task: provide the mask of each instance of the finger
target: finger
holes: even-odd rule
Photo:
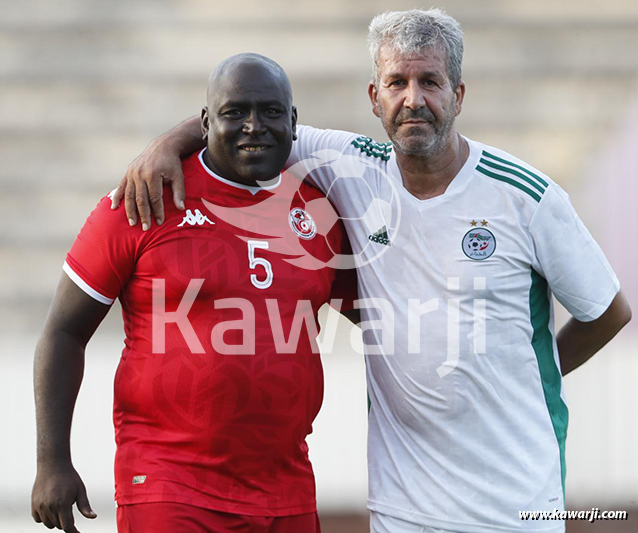
[[[163,186],[161,180],[155,179],[149,179],[151,180],[146,182],[149,194],[149,199],[154,217],[159,226],[164,220],[163,190]]]
[[[42,523],[42,521],[38,512],[35,508],[32,508],[32,516],[35,522],[38,523]]]
[[[74,518],[73,513],[71,508],[59,512],[59,518],[60,528],[67,533],[79,533],[74,524]]]
[[[82,487],[78,493],[76,504],[81,514],[86,518],[93,519],[97,517],[97,514],[93,511],[88,498],[85,487]]]
[[[133,226],[137,223],[137,210],[135,200],[135,184],[133,180],[129,180],[127,183],[124,196],[125,202],[125,208],[127,217],[130,225]]]
[[[184,210],[185,193],[184,178],[183,174],[181,174],[172,180],[171,185],[172,190],[173,194],[173,198],[174,204],[177,209]]]
[[[53,529],[57,526],[56,521],[57,523],[57,518],[53,518],[55,513],[44,510],[40,513],[41,520],[43,524],[44,525],[49,529]]]
[[[151,219],[151,213],[148,189],[145,182],[142,182],[136,185],[135,202],[139,213],[143,231],[150,229],[152,224]]]
[[[48,506],[45,511],[44,515],[42,515],[42,523],[50,529],[56,528],[60,528],[60,520],[58,516],[60,508],[59,504],[55,503]]]
[[[124,193],[126,188],[126,182],[124,178],[115,190],[111,197],[111,209],[117,209],[119,206],[123,197],[124,197]]]

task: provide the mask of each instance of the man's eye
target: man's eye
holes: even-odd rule
[[[266,110],[266,114],[270,116],[278,116],[282,114],[283,112],[279,109],[273,108],[271,108]]]
[[[403,86],[405,83],[405,81],[403,80],[395,80],[390,83],[390,86]]]

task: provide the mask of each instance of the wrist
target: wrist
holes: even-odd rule
[[[37,460],[37,470],[45,469],[49,470],[63,468],[72,467],[72,462],[70,452],[62,452],[58,453],[38,453]]]

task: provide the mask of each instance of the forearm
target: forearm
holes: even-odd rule
[[[560,330],[557,336],[557,343],[561,364],[562,374],[565,375],[582,365],[610,341],[631,319],[631,310],[623,293],[619,292],[607,310],[596,320],[589,322],[581,322],[573,318]]]
[[[49,465],[60,462],[70,462],[70,434],[73,411],[82,380],[84,368],[84,344],[64,331],[45,332],[37,345],[34,366],[34,380],[37,432],[37,458],[38,466]]]
[[[165,151],[169,151],[183,158],[205,147],[206,143],[203,139],[199,116],[192,116],[165,133],[153,140],[149,146],[152,149],[160,148]]]
[[[580,322],[573,318],[559,331],[557,338],[557,344],[560,357],[562,374],[565,375],[583,364],[605,345],[607,341],[600,339],[598,335],[593,335],[587,323]]]

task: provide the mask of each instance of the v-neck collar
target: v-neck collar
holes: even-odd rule
[[[456,175],[449,184],[444,193],[432,198],[424,199],[419,199],[406,189],[403,183],[402,176],[398,164],[395,150],[391,151],[388,167],[389,174],[397,180],[399,189],[401,195],[409,197],[411,201],[421,206],[436,204],[448,200],[446,199],[457,194],[465,189],[472,177],[474,169],[478,163],[481,153],[479,147],[472,141],[464,137],[461,137],[468,143],[469,153],[465,162]]]

